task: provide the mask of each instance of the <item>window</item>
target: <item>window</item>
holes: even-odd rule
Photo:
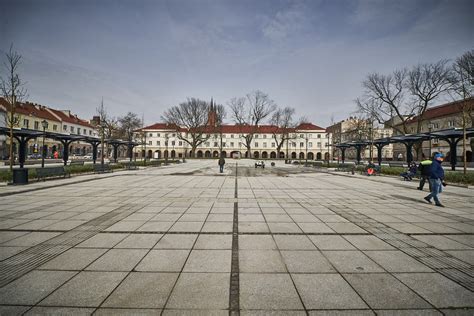
[[[296,147],[296,142],[293,142],[291,143],[292,147]]]
[[[70,126],[70,132],[73,133],[74,133],[74,127],[72,126]]]
[[[223,147],[226,147],[226,143],[224,141],[222,144]]]
[[[53,131],[57,131],[57,126],[55,123],[53,126]]]
[[[272,149],[274,147],[276,147],[274,142],[272,142],[271,145]]]
[[[218,147],[218,142],[214,142],[214,147]]]
[[[173,132],[172,137],[176,137],[176,134],[174,133]]]
[[[63,125],[63,130],[66,131],[67,131],[67,125]]]
[[[34,129],[39,129],[39,123],[40,122],[36,121],[34,123]]]
[[[153,137],[153,133],[149,133],[149,137]]]
[[[160,133],[157,133],[157,137],[160,137]]]
[[[85,129],[83,129],[83,134],[86,135],[87,135],[87,130]]]
[[[211,146],[210,145],[210,142],[206,142],[205,145],[207,147]]]
[[[304,147],[304,142],[300,142],[300,147]]]
[[[92,130],[89,130],[89,135],[92,135]]]
[[[234,147],[234,142],[231,142],[230,145],[230,147]]]
[[[312,138],[312,134],[308,134],[308,138]]]
[[[29,128],[29,120],[28,119],[24,119],[23,124],[23,125],[25,128]]]
[[[267,148],[267,143],[265,141],[263,144],[263,148]]]
[[[321,138],[321,134],[317,134],[317,138]]]
[[[152,141],[150,141],[147,143],[151,146],[152,145]]]
[[[175,146],[175,142],[174,139],[171,143],[172,146]]]
[[[309,148],[312,148],[312,142],[309,142],[308,145]]]
[[[304,138],[304,134],[300,134],[300,138]]]
[[[234,134],[231,134],[230,137],[233,138],[234,138]]]
[[[178,144],[180,146],[182,146],[182,141],[179,141]]]
[[[258,138],[258,134],[255,134],[254,138],[255,136],[256,140]]]
[[[318,142],[317,145],[317,147],[321,147],[321,142]]]
[[[159,146],[160,146],[160,141],[156,141],[156,145]]]
[[[267,135],[263,135],[264,140],[266,137],[267,139]]]
[[[258,147],[258,142],[255,142],[254,147]]]
[[[448,127],[454,127],[455,125],[454,119],[453,121],[448,121]]]

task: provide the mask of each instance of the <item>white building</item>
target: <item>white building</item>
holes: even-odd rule
[[[224,125],[206,135],[206,140],[196,148],[195,158],[213,158],[218,157],[222,147],[222,156],[227,157],[249,157],[259,159],[280,158],[318,160],[327,159],[330,154],[330,136],[325,129],[310,123],[304,123],[293,129],[288,130],[288,134],[278,133],[277,126],[265,125],[259,126],[255,132],[252,127],[235,125]],[[156,123],[142,129],[141,140],[147,146],[136,147],[135,152],[137,157],[155,158],[162,158],[167,157],[174,158],[191,157],[191,146],[184,140],[179,138],[176,129],[164,123]],[[252,131],[253,136],[249,154],[245,142],[245,137]],[[186,138],[186,130],[180,129],[181,136]],[[283,137],[285,138],[278,151],[278,145]]]

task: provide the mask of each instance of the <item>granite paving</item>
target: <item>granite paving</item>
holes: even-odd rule
[[[369,177],[276,162],[276,166],[255,170],[252,160],[227,160],[224,173],[220,174],[215,160],[190,160],[181,164],[118,172],[108,175],[86,175],[19,186],[0,187],[0,315],[323,315],[473,315],[474,309],[474,189],[448,185],[441,196],[445,209],[428,204],[421,198],[427,193],[416,190],[417,182],[404,182],[394,177]]]

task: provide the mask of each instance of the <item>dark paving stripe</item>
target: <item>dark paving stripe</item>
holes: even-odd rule
[[[123,205],[97,218],[83,224],[67,232],[43,242],[5,260],[0,263],[0,287],[4,286],[56,257],[114,224],[141,209],[141,206],[133,206]]]
[[[408,234],[401,233],[398,231],[355,211],[351,211],[349,216],[346,211],[339,208],[333,207],[327,207],[340,216],[358,225],[382,240],[441,274],[470,290],[474,292],[474,270],[472,266],[452,256],[446,252],[424,243],[412,237]]]
[[[239,265],[239,258],[238,225],[238,202],[237,200],[234,202],[233,221],[232,244],[231,267],[230,285],[229,302],[229,315],[240,315],[240,300],[239,298],[240,294]],[[238,192],[237,171],[238,167],[236,163],[235,182],[235,187],[234,198],[237,199],[238,198]]]

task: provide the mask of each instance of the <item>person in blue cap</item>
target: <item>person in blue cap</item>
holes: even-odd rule
[[[423,198],[428,202],[432,204],[431,199],[433,198],[436,206],[445,207],[439,200],[439,195],[442,191],[442,186],[445,186],[444,179],[444,170],[441,164],[443,160],[443,155],[440,153],[436,153],[433,158],[433,161],[430,168],[430,173],[429,180],[431,187],[431,193],[427,196]]]

